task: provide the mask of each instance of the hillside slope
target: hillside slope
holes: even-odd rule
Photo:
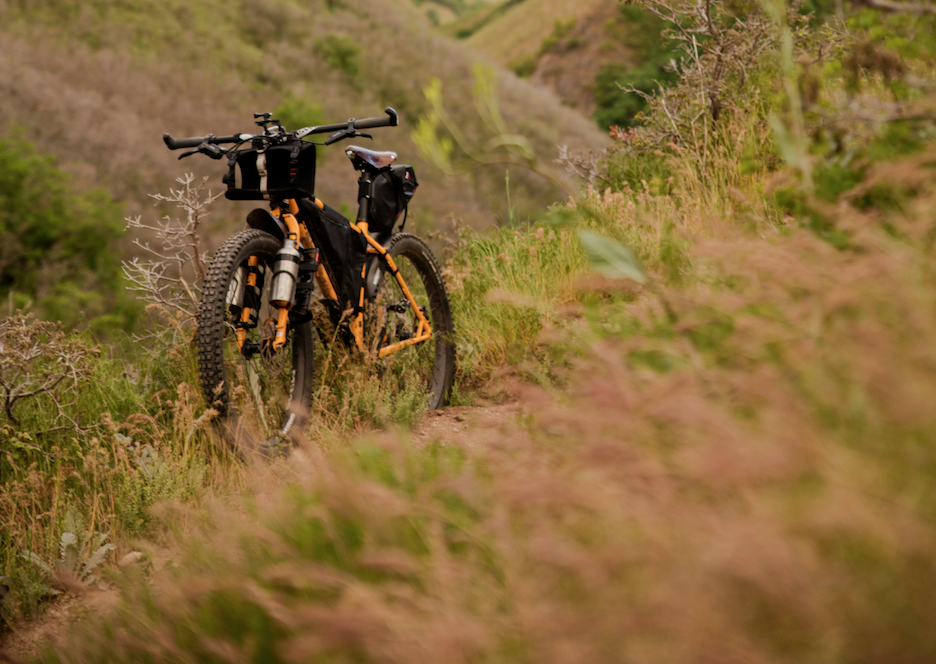
[[[414,221],[427,227],[451,214],[477,227],[489,223],[503,195],[503,170],[451,181],[420,159],[408,133],[427,107],[421,91],[433,75],[445,81],[446,104],[470,135],[482,132],[471,98],[473,54],[466,46],[432,35],[428,21],[416,12],[386,0],[360,8],[325,0],[303,3],[278,0],[260,6],[211,0],[189,3],[160,0],[129,10],[101,0],[79,7],[63,0],[40,0],[23,9],[11,4],[0,7],[1,38],[6,47],[0,55],[0,134],[17,128],[43,151],[56,155],[80,187],[103,185],[133,213],[144,211],[149,193],[163,190],[186,170],[206,175],[219,187],[224,166],[198,158],[179,164],[159,139],[165,130],[177,136],[250,130],[252,111],[273,110],[292,100],[315,123],[378,115],[386,104],[402,112],[403,128],[377,132],[374,147],[399,151],[401,160],[415,164],[422,183]],[[557,143],[593,147],[604,141],[585,119],[565,108],[554,96],[502,71],[502,110],[512,128],[531,137],[544,162],[551,160]],[[354,199],[354,176],[338,149],[326,154],[318,176],[318,194],[334,204]],[[538,205],[558,196],[540,178],[512,173],[513,194]],[[225,218],[244,218],[230,206],[223,208]]]
[[[628,45],[631,33],[642,28],[631,25],[621,10],[622,5],[615,0],[508,0],[478,9],[445,28],[451,35],[463,37],[468,45],[491,58],[499,64],[527,77],[537,85],[551,89],[569,106],[590,118],[596,111],[596,80],[602,68],[608,65],[631,67],[643,64]]]
[[[492,57],[496,61],[505,66],[520,59],[536,54],[545,40],[553,33],[556,23],[563,23],[590,15],[596,8],[618,4],[612,0],[556,0],[508,0],[489,8],[485,8],[465,18],[461,24],[453,26],[456,30],[472,31],[465,41],[473,48]]]

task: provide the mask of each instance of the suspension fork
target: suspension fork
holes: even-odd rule
[[[295,302],[295,287],[298,281],[300,255],[298,251],[300,240],[300,231],[299,224],[295,216],[298,212],[298,206],[292,198],[286,202],[289,211],[284,211],[279,204],[273,208],[273,215],[281,219],[286,226],[286,239],[274,263],[274,273],[271,285],[271,304],[278,310],[272,347],[274,352],[278,352],[286,344],[287,338],[286,330],[288,323],[289,312]]]
[[[240,319],[240,324],[237,330],[237,343],[239,351],[243,352],[243,347],[246,340],[247,330],[246,326],[249,322],[252,311],[250,307],[245,305],[242,309]],[[259,259],[255,256],[248,257],[248,272],[246,282],[247,289],[252,289],[256,287],[257,277],[256,270],[259,264]]]

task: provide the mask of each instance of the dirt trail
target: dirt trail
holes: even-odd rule
[[[119,600],[119,592],[114,588],[103,590],[90,589],[82,594],[67,593],[56,599],[49,608],[33,621],[21,623],[0,638],[0,664],[25,661],[40,654],[45,644],[67,633],[73,624],[86,619],[93,619],[115,608]],[[437,442],[443,445],[456,445],[470,448],[496,438],[522,435],[518,418],[523,412],[522,403],[516,401],[502,404],[452,407],[437,411],[431,411],[411,434],[411,440],[419,446]]]
[[[119,594],[115,588],[105,590],[89,590],[81,594],[68,593],[56,599],[51,606],[33,621],[20,624],[0,641],[0,664],[8,661],[17,662],[39,655],[47,641],[66,632],[72,624],[86,618],[92,618],[113,608],[118,604]]]

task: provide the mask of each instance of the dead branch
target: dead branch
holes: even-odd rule
[[[171,321],[171,327],[194,326],[201,294],[201,285],[204,281],[206,257],[201,250],[199,232],[201,222],[208,213],[207,207],[222,195],[203,192],[208,178],[194,185],[194,174],[188,174],[176,180],[183,186],[179,189],[170,189],[169,195],[156,194],[151,196],[158,201],[168,202],[185,211],[184,218],[179,219],[166,216],[154,222],[144,222],[141,217],[127,218],[127,228],[153,235],[158,239],[157,246],[138,238],[134,238],[133,244],[146,254],[145,258],[137,257],[123,263],[123,271],[131,285],[150,306],[164,312],[174,312],[178,318]]]
[[[598,179],[608,181],[602,174],[599,165],[601,159],[607,155],[605,149],[597,153],[590,151],[569,151],[568,146],[558,146],[559,155],[555,162],[563,166],[566,172],[570,175],[581,177],[586,180],[589,186],[593,187]]]
[[[930,4],[916,4],[901,2],[896,2],[889,0],[862,0],[862,4],[866,5],[873,8],[895,13],[904,13],[924,15],[928,14],[932,15],[936,15],[936,5]]]
[[[82,431],[82,426],[68,414],[73,403],[66,401],[67,395],[75,393],[81,383],[89,379],[92,371],[91,361],[98,353],[97,349],[86,345],[73,333],[66,333],[59,323],[43,321],[19,312],[0,321],[0,404],[9,423],[17,427],[22,424],[14,411],[20,403],[28,400],[39,401],[48,416],[46,422],[53,425],[39,433],[66,428]]]

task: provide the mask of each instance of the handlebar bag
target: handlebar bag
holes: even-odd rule
[[[298,139],[283,144],[232,152],[228,154],[229,171],[222,181],[228,186],[225,195],[229,200],[270,200],[312,197],[314,192],[316,157],[315,145]]]
[[[406,211],[410,200],[413,196],[418,185],[413,167],[409,165],[401,164],[390,166],[374,178],[370,203],[368,207],[368,224],[372,232],[388,232],[392,231],[401,214]]]

